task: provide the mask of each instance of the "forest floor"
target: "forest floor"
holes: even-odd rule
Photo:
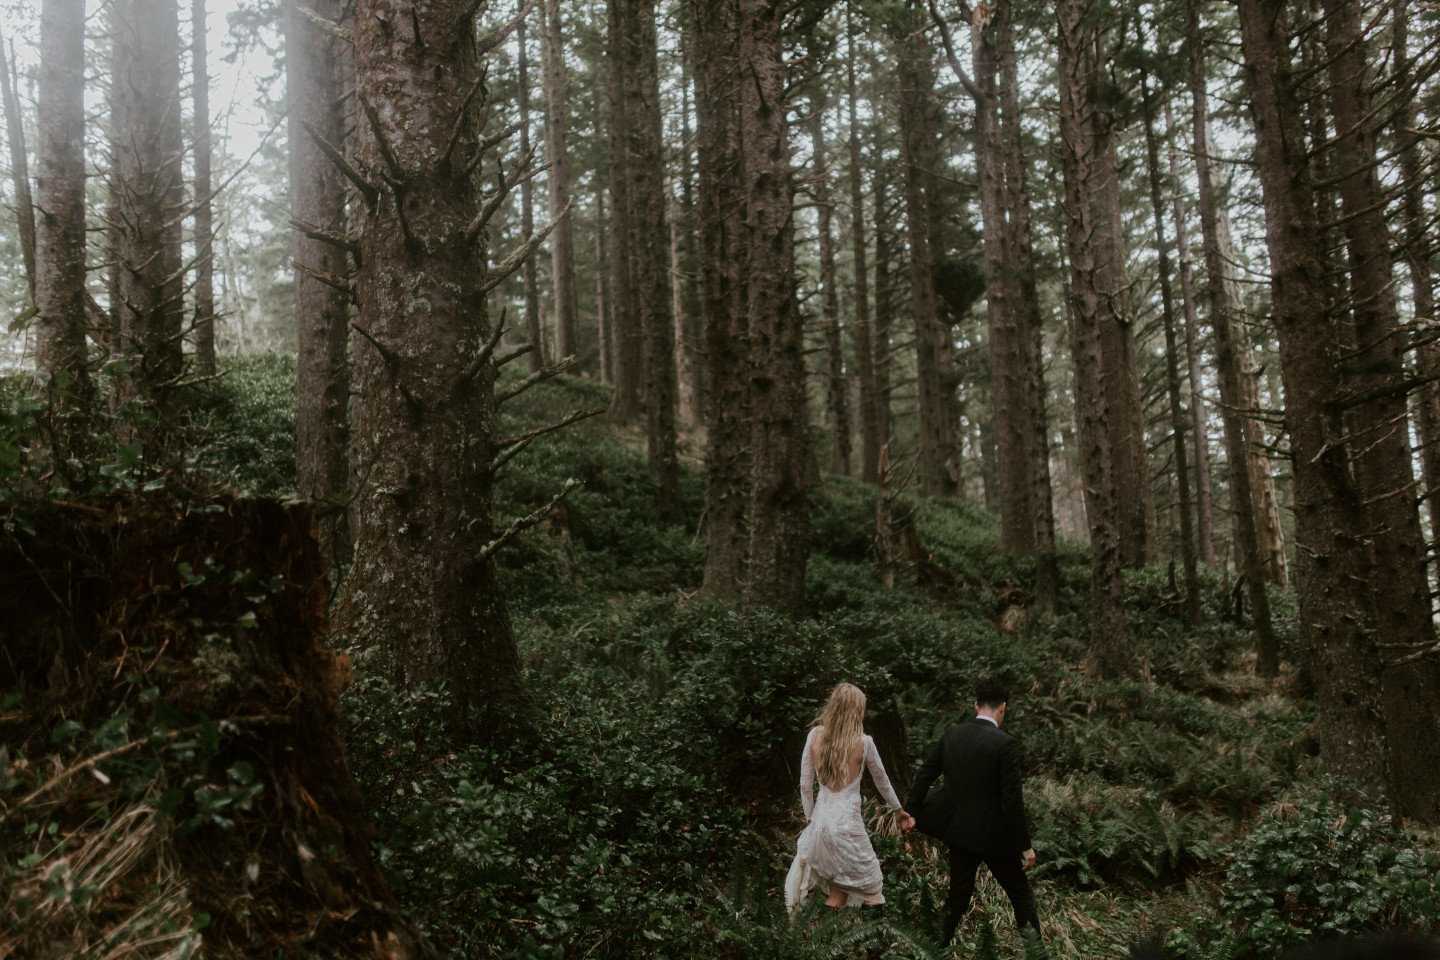
[[[1380,930],[1431,931],[1440,917],[1440,846],[1434,834],[1393,822],[1365,788],[1331,781],[1308,747],[1315,707],[1296,669],[1294,595],[1271,595],[1287,669],[1276,683],[1254,677],[1251,629],[1228,609],[1222,577],[1202,577],[1204,625],[1190,626],[1165,569],[1127,574],[1127,636],[1139,670],[1133,678],[1104,682],[1085,675],[1089,566],[1082,546],[1062,545],[1060,608],[1052,619],[1029,614],[1033,562],[997,553],[998,521],[973,503],[907,498],[903,512],[922,551],[887,590],[874,575],[875,489],[830,475],[812,489],[807,617],[791,619],[698,599],[703,560],[700,465],[688,461],[681,481],[688,523],[662,525],[636,431],[591,421],[543,438],[510,466],[498,485],[497,519],[529,513],[573,477],[585,484],[497,560],[536,712],[533,737],[481,747],[449,728],[445,689],[394,690],[361,650],[330,652],[317,642],[314,564],[273,537],[240,536],[210,563],[189,531],[205,511],[248,517],[246,500],[215,500],[175,526],[169,564],[126,564],[120,550],[94,550],[135,582],[142,604],[112,604],[103,652],[68,690],[54,670],[75,654],[46,612],[29,635],[0,635],[12,656],[0,687],[0,892],[11,918],[0,922],[0,958],[65,956],[67,943],[107,943],[130,908],[155,938],[133,956],[272,956],[414,956],[431,948],[454,958],[727,958],[1023,956],[1006,899],[987,876],[951,952],[933,942],[948,869],[931,844],[901,835],[870,792],[865,800],[885,874],[886,912],[821,916],[818,896],[791,920],[779,892],[802,824],[796,770],[805,732],[833,683],[851,680],[868,693],[867,723],[902,794],[918,761],[948,724],[966,719],[974,682],[998,674],[1012,687],[1006,726],[1022,743],[1027,808],[1039,862],[1032,875],[1051,957],[1122,958],[1139,942],[1162,943],[1170,957],[1262,958],[1320,936]],[[233,360],[208,447],[196,454],[244,494],[286,495],[293,484],[293,359]],[[164,845],[138,846],[124,897],[82,873],[78,850],[127,840],[112,827],[143,807],[179,818]],[[606,402],[603,386],[563,377],[506,406],[502,430],[512,434]],[[288,713],[284,677],[300,669],[315,721],[302,730],[253,720]],[[218,634],[274,682],[240,685],[205,652]],[[330,772],[294,761],[340,736],[358,798]],[[133,764],[90,771],[105,748],[126,750]],[[13,595],[48,610],[37,585],[13,580]],[[68,785],[42,801],[17,797],[51,782]],[[137,526],[104,511],[106,537]],[[170,898],[145,903],[147,876]],[[16,919],[39,911],[55,922],[44,928]],[[25,571],[35,552],[3,556]],[[85,691],[83,712],[64,698]]]

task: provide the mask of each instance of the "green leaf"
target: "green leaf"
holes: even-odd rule
[[[85,726],[75,720],[68,720],[59,724],[51,733],[51,742],[57,744],[68,741],[83,731]]]

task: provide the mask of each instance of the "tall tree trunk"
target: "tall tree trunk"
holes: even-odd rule
[[[594,235],[596,258],[596,306],[598,330],[598,344],[600,360],[600,379],[602,383],[613,383],[613,367],[614,349],[611,324],[611,312],[609,291],[610,269],[608,246],[605,241],[608,231],[608,221],[605,214],[605,187],[601,185],[602,180],[608,181],[608,175],[601,177],[602,170],[596,173],[596,210]]]
[[[877,483],[879,455],[882,439],[876,407],[875,354],[871,320],[863,175],[860,135],[857,113],[855,29],[852,20],[854,3],[846,3],[847,41],[846,81],[847,97],[849,166],[848,177],[851,217],[855,309],[852,340],[859,382],[859,409],[861,449],[861,479],[869,483]]]
[[[1120,544],[1113,476],[1111,430],[1106,391],[1092,372],[1106,370],[1102,332],[1105,297],[1113,292],[1113,272],[1105,261],[1112,255],[1096,220],[1108,215],[1096,176],[1104,173],[1104,145],[1099,142],[1092,114],[1097,74],[1093,28],[1085,23],[1083,0],[1058,0],[1060,123],[1068,226],[1067,253],[1070,269],[1069,296],[1077,420],[1091,544],[1091,633],[1086,670],[1101,677],[1129,674],[1133,667],[1126,636]]]
[[[826,364],[826,403],[827,425],[833,437],[831,471],[843,475],[850,475],[852,446],[847,381],[845,375],[836,277],[835,246],[833,231],[833,207],[830,189],[830,176],[824,138],[824,116],[827,105],[822,92],[812,99],[811,137],[814,186],[817,208],[822,319]]]
[[[949,29],[932,4],[932,13],[940,30],[953,69],[970,92],[975,105],[975,144],[982,223],[994,422],[985,447],[994,446],[995,484],[990,483],[990,470],[984,472],[987,505],[997,499],[1001,521],[1000,549],[1013,554],[1029,554],[1035,547],[1034,487],[1030,473],[1034,466],[1028,421],[1032,413],[1027,396],[1028,382],[1016,316],[1018,293],[1016,286],[1015,240],[1007,214],[1012,206],[1006,190],[1005,147],[999,128],[1000,108],[997,80],[999,64],[995,29],[972,17],[971,44],[974,78],[967,78],[955,52]]]
[[[752,466],[748,514],[749,548],[744,597],[747,606],[784,608],[796,617],[805,612],[805,579],[809,534],[805,465],[808,457],[801,316],[795,294],[793,220],[785,99],[786,81],[780,6],[768,0],[739,0],[740,56],[753,81],[740,84],[740,122],[746,204],[745,243],[746,296],[751,358],[750,401]]]
[[[1044,378],[1043,324],[1033,250],[1028,186],[1029,168],[1023,149],[1023,115],[1019,102],[1019,84],[1011,8],[1007,4],[994,17],[1000,66],[1001,136],[1005,146],[1006,201],[1011,216],[1011,258],[1014,265],[1016,297],[1012,304],[1017,344],[1025,374],[1024,392],[1031,464],[1031,505],[1034,515],[1037,572],[1035,588],[1036,610],[1045,616],[1052,615],[1058,603],[1059,577],[1050,457],[1050,432],[1046,407],[1047,393]]]
[[[547,363],[541,321],[536,258],[527,258],[522,268],[523,308],[524,331],[531,350],[527,356],[529,369],[532,373],[542,370]],[[520,156],[527,156],[531,149],[530,130],[531,124],[528,67],[528,52],[525,27],[523,22],[517,30],[518,59],[517,70],[517,90],[520,119]],[[527,243],[531,240],[534,230],[533,199],[533,180],[527,179],[521,184],[521,227],[523,242]]]
[[[691,0],[695,58],[698,174],[697,191],[701,245],[702,311],[706,350],[707,424],[705,515],[707,537],[703,589],[706,596],[739,601],[746,575],[748,535],[747,508],[750,480],[749,390],[746,381],[749,365],[745,263],[745,187],[741,176],[740,85],[743,79],[738,56],[738,21],[734,4]]]
[[[942,344],[949,331],[943,323],[935,285],[930,206],[935,197],[929,190],[936,166],[934,80],[928,47],[912,48],[908,29],[896,38],[895,52],[899,60],[901,133],[903,142],[904,188],[911,288],[911,305],[915,328],[920,427],[920,490],[926,496],[954,496],[958,491],[958,422],[952,415],[953,397],[947,394],[951,381]]]
[[[554,350],[556,358],[579,356],[578,324],[572,232],[568,217],[561,215],[569,201],[570,185],[566,137],[568,117],[566,104],[563,25],[559,0],[542,0],[542,19],[546,108],[546,159],[550,166],[547,172],[551,221],[553,225],[550,246],[554,292],[555,335]]]
[[[28,170],[28,161],[24,135],[24,126],[18,99],[13,47],[7,60],[4,37],[0,34],[0,94],[3,98],[13,186],[15,191],[15,212],[27,284],[32,298],[35,294],[37,275],[36,226],[33,200]]]
[[[1427,227],[1424,193],[1425,185],[1418,134],[1412,132],[1416,125],[1412,98],[1418,94],[1412,76],[1413,65],[1408,48],[1408,27],[1410,12],[1402,5],[1396,5],[1393,16],[1392,53],[1397,65],[1397,85],[1401,91],[1394,121],[1403,181],[1404,238],[1403,253],[1408,269],[1416,320],[1435,320],[1435,289],[1432,269],[1433,245]],[[1440,530],[1440,381],[1433,381],[1418,387],[1414,400],[1420,437],[1423,492],[1433,530]],[[1422,377],[1440,375],[1440,345],[1431,340],[1417,349],[1417,368]]]
[[[889,184],[884,170],[877,166],[872,178],[873,182],[876,230],[875,234],[874,345],[876,430],[883,450],[889,445],[892,425],[891,394],[893,358],[891,335],[894,323],[896,290],[892,269],[895,246],[889,226],[891,213],[888,195]]]
[[[1103,374],[1112,443],[1113,475],[1122,566],[1139,569],[1154,560],[1154,504],[1134,336],[1134,315],[1126,260],[1118,159],[1113,119],[1093,106],[1091,118],[1095,128],[1092,182],[1097,199],[1095,247],[1101,272],[1101,331],[1104,366]]]
[[[458,720],[486,738],[509,716],[527,717],[530,710],[510,623],[491,554],[502,543],[493,530],[493,473],[501,451],[496,438],[497,403],[486,295],[505,275],[490,276],[480,178],[469,173],[481,142],[479,120],[484,104],[479,46],[467,0],[441,0],[419,7],[396,0],[360,0],[355,9],[356,165],[362,171],[385,171],[381,184],[354,173],[364,206],[356,289],[363,343],[356,369],[357,455],[366,472],[355,501],[361,521],[355,561],[336,613],[335,632],[345,642],[375,650],[396,683],[408,688],[443,680]]]
[[[1144,127],[1149,187],[1155,230],[1166,354],[1167,391],[1170,408],[1180,526],[1181,553],[1186,595],[1186,609],[1189,622],[1197,625],[1202,623],[1190,488],[1189,466],[1185,439],[1186,419],[1182,405],[1173,290],[1171,284],[1169,249],[1164,219],[1164,208],[1158,142],[1155,130],[1155,106],[1149,86],[1148,76],[1142,66],[1141,77]],[[1139,40],[1143,43],[1143,28]]]
[[[1398,813],[1436,823],[1440,818],[1440,714],[1440,662],[1434,654],[1436,636],[1425,565],[1425,547],[1416,506],[1406,395],[1399,385],[1405,376],[1401,333],[1393,283],[1390,238],[1385,219],[1385,197],[1379,184],[1361,9],[1358,0],[1325,0],[1326,46],[1337,139],[1335,146],[1341,176],[1339,187],[1350,261],[1350,294],[1355,324],[1356,351],[1347,361],[1355,372],[1347,386],[1352,393],[1376,397],[1353,407],[1364,432],[1353,439],[1355,478],[1368,509],[1372,534],[1371,582],[1386,595],[1379,607],[1378,625],[1385,640],[1381,675],[1387,737],[1390,797]]]
[[[194,327],[195,370],[198,376],[212,376],[216,373],[213,236],[210,115],[208,94],[207,27],[206,0],[191,0],[194,131],[194,243],[195,248]]]
[[[625,4],[625,57],[612,59],[612,66],[623,65],[629,94],[626,109],[630,247],[631,268],[642,336],[643,401],[645,409],[648,469],[657,485],[660,515],[663,522],[678,523],[681,519],[675,414],[677,383],[669,229],[666,217],[666,189],[654,0],[619,0]]]
[[[36,189],[37,206],[41,212],[37,226],[37,258],[34,296],[37,313],[37,365],[49,377],[52,402],[59,404],[66,393],[86,399],[91,390],[86,353],[86,284],[84,118],[84,0],[44,0],[41,10],[41,57],[38,98],[39,120]],[[66,430],[55,435],[54,463],[58,466],[82,451],[75,448],[82,438]],[[62,392],[59,381],[69,381]]]
[[[180,101],[180,48],[177,5],[169,0],[119,0],[114,6],[116,37],[113,88],[114,159],[120,195],[117,260],[120,266],[118,287],[122,350],[133,355],[119,388],[121,401],[135,401],[156,417],[155,429],[123,425],[121,435],[162,442],[178,414],[176,387],[182,375],[183,298],[180,225],[184,207],[183,156]]]
[[[679,191],[671,233],[676,237],[673,261],[675,265],[677,354],[680,389],[679,416],[688,424],[702,423],[706,400],[704,368],[703,328],[699,301],[697,231],[694,189],[695,172],[692,159],[690,51],[687,34],[681,33],[681,138],[678,150]]]
[[[636,122],[631,98],[635,88],[634,65],[630,52],[636,25],[630,21],[626,0],[607,0],[607,28],[609,120],[608,145],[612,207],[610,219],[610,258],[611,270],[610,331],[614,347],[613,368],[615,387],[610,409],[611,416],[624,420],[634,419],[641,412],[644,371],[644,341],[632,246],[640,238],[635,235],[632,189],[631,126]]]
[[[350,382],[349,325],[352,295],[324,279],[351,275],[349,256],[344,248],[319,238],[323,233],[346,234],[349,222],[343,178],[322,151],[318,139],[338,147],[346,141],[340,42],[304,13],[298,0],[290,0],[285,7],[287,88],[290,107],[289,176],[292,215],[299,228],[293,235],[294,299],[298,339],[297,386],[297,494],[314,505],[321,552],[331,564],[348,562],[351,546],[350,519],[344,506],[350,484],[349,431]],[[319,0],[308,7],[321,17],[335,22],[343,15],[341,0]]]
[[[1249,466],[1255,421],[1245,414],[1244,371],[1235,337],[1240,318],[1240,305],[1232,251],[1228,247],[1228,223],[1211,174],[1204,50],[1199,27],[1199,0],[1190,0],[1188,7],[1190,70],[1196,169],[1207,275],[1206,291],[1209,302],[1220,391],[1225,444],[1230,470],[1230,487],[1235,546],[1250,602],[1257,638],[1256,672],[1263,677],[1274,677],[1279,670],[1278,647],[1271,622],[1251,470]]]
[[[1196,517],[1199,560],[1212,570],[1216,568],[1213,526],[1212,488],[1207,428],[1208,418],[1201,388],[1202,374],[1198,312],[1194,290],[1192,260],[1186,225],[1187,215],[1180,187],[1176,138],[1170,137],[1168,163],[1171,188],[1174,192],[1174,214],[1176,226],[1180,284],[1184,315],[1184,326],[1190,388],[1189,392],[1194,441],[1196,492]],[[1177,130],[1168,100],[1164,107],[1167,130]]]
[[[1271,263],[1272,295],[1286,399],[1285,419],[1293,454],[1295,516],[1300,563],[1300,634],[1311,663],[1319,708],[1316,726],[1323,761],[1332,773],[1362,782],[1383,783],[1386,771],[1385,723],[1379,686],[1380,662],[1374,639],[1378,632],[1372,589],[1364,581],[1369,523],[1360,494],[1350,476],[1345,426],[1339,405],[1338,354],[1332,307],[1325,295],[1325,266],[1304,127],[1294,89],[1289,46],[1276,0],[1238,0],[1243,56],[1249,85]]]

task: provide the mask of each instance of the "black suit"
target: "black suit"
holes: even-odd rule
[[[942,775],[956,807],[943,836],[950,849],[951,881],[943,939],[947,945],[969,905],[974,891],[976,869],[983,860],[1013,903],[1018,926],[1032,926],[1039,934],[1039,924],[1035,901],[1022,867],[1023,852],[1031,848],[1022,795],[1018,742],[989,721],[978,717],[968,723],[949,727],[918,772],[905,808],[912,815],[918,812],[932,783]]]

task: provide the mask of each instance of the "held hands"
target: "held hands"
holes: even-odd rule
[[[902,809],[897,811],[896,816],[896,821],[901,830],[906,833],[910,832],[915,826],[915,818]]]
[[[1036,859],[1034,848],[1025,850],[1022,854],[1023,862],[1022,870],[1027,871],[1035,865]]]

